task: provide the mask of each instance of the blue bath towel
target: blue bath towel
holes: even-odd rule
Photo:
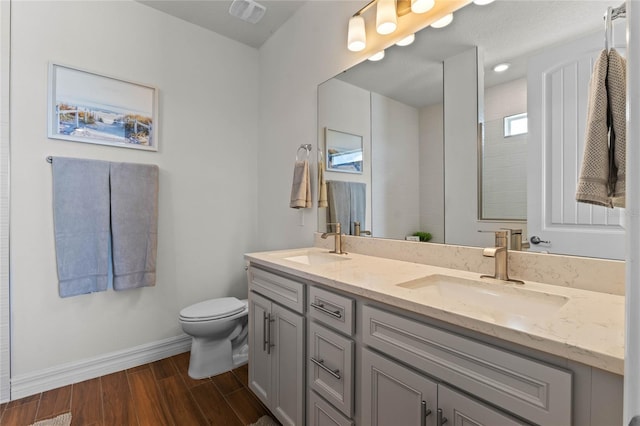
[[[55,157],[52,162],[53,172],[53,204],[54,230],[60,297],[66,297],[107,290],[108,250],[110,236],[109,221],[109,162],[102,161]]]
[[[122,290],[155,285],[156,279],[156,265],[158,213],[158,188],[159,170],[156,165],[148,165],[128,163],[111,163],[111,207],[114,290]]]

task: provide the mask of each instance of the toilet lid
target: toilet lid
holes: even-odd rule
[[[246,304],[234,297],[225,297],[223,298],[211,299],[186,307],[180,311],[180,317],[189,320],[210,320],[230,316],[240,312],[245,309]]]

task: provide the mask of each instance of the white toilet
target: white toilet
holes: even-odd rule
[[[239,300],[233,296],[203,301],[180,310],[179,321],[184,332],[193,336],[188,374],[195,379],[200,379],[223,373],[243,364],[248,361],[248,341],[247,337],[248,309],[247,300]]]

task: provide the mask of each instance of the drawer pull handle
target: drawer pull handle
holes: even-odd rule
[[[339,369],[335,370],[330,369],[324,365],[324,360],[320,359],[321,360],[314,359],[316,358],[311,357],[310,360],[319,367],[330,374],[337,379],[340,380],[341,378]]]
[[[325,308],[324,304],[320,303],[320,304],[313,303],[309,304],[316,309],[324,313],[328,314],[337,318],[342,318],[342,314],[341,314],[340,310],[333,311],[329,309]]]
[[[421,404],[421,426],[426,426],[426,417],[433,413],[431,410],[427,408],[427,404],[426,401],[422,401]]]
[[[269,338],[267,335],[267,333],[269,318],[268,314],[265,312],[263,312],[263,351],[267,351],[267,350],[269,343]]]

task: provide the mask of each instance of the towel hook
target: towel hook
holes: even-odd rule
[[[302,148],[303,149],[306,151],[306,156],[307,160],[308,160],[311,149],[312,149],[312,145],[310,144],[301,144],[296,152],[296,161],[300,161],[298,157],[299,152]]]

